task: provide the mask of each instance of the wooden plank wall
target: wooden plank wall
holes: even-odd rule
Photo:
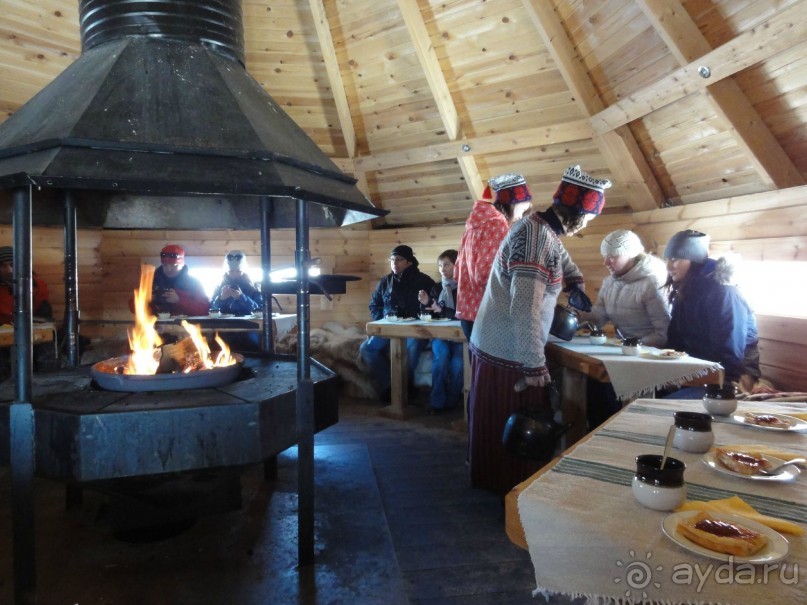
[[[605,272],[599,250],[602,237],[616,228],[633,228],[640,234],[648,250],[662,252],[667,239],[678,230],[694,227],[713,236],[713,256],[729,250],[741,253],[745,259],[768,260],[807,260],[807,231],[802,202],[807,196],[807,186],[774,192],[637,213],[604,215],[593,221],[581,235],[564,241],[586,276],[590,296],[595,297]],[[78,241],[80,306],[82,311],[82,333],[93,338],[120,338],[125,330],[120,324],[97,324],[103,320],[130,320],[127,303],[138,282],[140,262],[157,263],[160,248],[167,243],[179,243],[186,248],[188,265],[220,267],[227,249],[243,248],[255,263],[261,250],[258,231],[201,231],[197,232],[80,230]],[[389,271],[389,251],[400,242],[411,246],[423,269],[437,280],[436,258],[445,249],[458,247],[464,228],[463,224],[422,228],[370,230],[357,228],[311,230],[311,256],[322,258],[324,271],[361,277],[360,281],[347,283],[347,294],[334,296],[332,303],[320,296],[312,297],[312,326],[317,327],[328,321],[362,328],[369,319],[368,300],[377,281]],[[763,372],[781,389],[807,391],[807,370],[802,360],[807,358],[807,319],[759,316]],[[63,267],[62,230],[36,227],[33,240],[35,269],[49,284],[57,319],[63,317]],[[292,265],[294,256],[294,232],[289,230],[272,231],[273,268]],[[294,312],[295,302],[291,295],[278,297],[285,310]],[[0,226],[0,245],[11,241],[11,228]]]

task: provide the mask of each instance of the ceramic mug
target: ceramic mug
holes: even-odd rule
[[[714,436],[711,426],[711,415],[697,412],[687,412],[679,411],[674,414],[675,432],[672,446],[682,451],[693,453],[706,453],[714,443]]]
[[[707,384],[705,393],[703,399],[703,405],[708,413],[720,416],[727,416],[732,414],[737,408],[736,391],[734,385],[730,384],[718,385],[720,384]]]
[[[589,334],[589,340],[591,344],[597,345],[601,345],[607,343],[607,338],[602,330],[591,330]]]
[[[641,504],[654,510],[663,511],[672,511],[686,500],[686,486],[684,480],[685,463],[675,458],[668,457],[665,461],[664,468],[661,468],[662,455],[644,454],[636,457],[636,471],[631,484],[633,495]]]
[[[638,356],[641,352],[641,342],[639,338],[632,337],[622,339],[621,344],[621,350],[624,355],[633,356]]]

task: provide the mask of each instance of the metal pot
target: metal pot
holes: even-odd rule
[[[565,307],[560,305],[556,305],[552,322],[550,329],[550,333],[558,338],[568,341],[572,339],[576,332],[578,327],[578,314],[570,307]]]
[[[551,412],[545,411],[532,410],[530,411],[513,413],[508,419],[503,433],[502,442],[505,449],[514,454],[531,459],[547,462],[552,459],[559,439],[574,425],[570,423],[560,424],[554,421]]]

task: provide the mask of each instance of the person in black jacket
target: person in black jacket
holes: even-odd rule
[[[374,321],[393,315],[399,318],[417,318],[420,310],[418,295],[420,290],[430,291],[434,284],[433,279],[418,269],[419,262],[414,255],[411,247],[404,245],[398,245],[390,252],[391,273],[381,279],[372,295],[369,306],[371,316]],[[370,373],[376,389],[383,400],[390,400],[390,379],[389,339],[375,336],[371,336],[361,344],[359,353],[362,361]],[[428,344],[429,340],[409,338],[406,341],[409,381],[411,385],[414,381],[414,373],[420,354]]]

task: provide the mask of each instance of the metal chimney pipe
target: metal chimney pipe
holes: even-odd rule
[[[83,52],[103,43],[129,36],[150,37],[201,44],[245,65],[245,51],[242,10],[240,0],[197,0],[181,2],[174,0],[140,0],[136,2],[129,0],[80,0],[79,6],[82,47]]]

